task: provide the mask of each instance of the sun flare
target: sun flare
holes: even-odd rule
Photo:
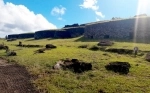
[[[147,9],[149,9],[150,1],[150,0],[138,0],[137,10],[136,15],[146,14],[149,10]],[[137,31],[139,23],[139,19],[137,18],[135,22],[134,33],[134,40],[132,41],[136,42],[137,40],[136,41],[137,37]]]
[[[137,15],[138,14],[146,13],[148,11],[149,3],[150,5],[150,0],[138,0]]]

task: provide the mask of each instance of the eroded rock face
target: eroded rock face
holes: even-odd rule
[[[137,17],[139,18],[134,18],[119,20],[114,20],[102,21],[89,24],[85,26],[85,31],[84,36],[85,38],[102,39],[110,39],[123,40],[127,41],[125,40],[133,40],[134,36],[134,33],[135,25],[138,25],[136,29],[138,29],[135,31],[139,34],[136,35],[136,42],[150,42],[149,39],[150,41],[149,33],[150,33],[149,29],[150,29],[149,23],[150,25],[150,17]],[[138,19],[138,23],[136,24],[135,24],[137,19]],[[146,32],[142,33],[144,32],[140,29],[145,29],[144,31]]]
[[[116,73],[124,74],[128,74],[129,72],[129,68],[131,67],[129,63],[127,62],[121,62],[115,61],[117,62],[112,62],[105,66],[105,67],[107,70],[111,70],[115,72]]]
[[[81,73],[85,71],[92,70],[92,64],[90,63],[81,62],[77,59],[73,59],[71,60],[67,59],[65,60],[59,61],[52,67],[55,69],[68,69],[76,73]]]
[[[150,62],[150,51],[148,54],[147,52],[145,59]]]

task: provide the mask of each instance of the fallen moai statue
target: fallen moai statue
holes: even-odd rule
[[[14,51],[8,51],[7,54],[7,56],[16,56],[18,54]]]
[[[73,59],[69,60],[70,59],[67,59],[59,61],[53,66],[53,69],[69,69],[76,73],[81,73],[85,71],[92,70],[92,64],[90,63],[81,62],[77,59]]]
[[[44,47],[49,48],[58,48],[54,45],[50,44],[46,44],[46,46]]]
[[[121,74],[128,74],[129,72],[129,68],[131,67],[129,63],[127,62],[120,62],[116,61],[118,62],[112,62],[105,66],[105,67],[107,70],[111,70],[117,73],[117,72]]]
[[[110,52],[121,54],[132,54],[133,52],[133,50],[127,49],[122,49],[112,48],[108,48],[110,49],[106,49],[105,51]]]
[[[42,49],[39,49],[35,51],[34,50],[34,54],[39,53],[45,53],[43,52],[47,49],[44,48],[40,48]]]
[[[96,45],[101,46],[111,46],[115,43],[109,40],[102,40]]]

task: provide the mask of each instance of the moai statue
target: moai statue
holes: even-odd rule
[[[133,52],[135,56],[137,55],[138,51],[138,47],[134,47],[134,48]]]
[[[20,40],[19,42],[19,46],[22,46],[22,42]]]

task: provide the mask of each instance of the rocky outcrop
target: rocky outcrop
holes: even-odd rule
[[[8,35],[7,39],[19,38],[18,37],[20,36],[17,34],[10,34],[12,35]]]
[[[115,20],[103,21],[95,23],[87,24],[85,27],[85,31],[84,36],[85,38],[98,39],[116,39],[129,40],[135,38],[133,39],[137,41],[138,42],[150,42],[150,30],[149,32],[150,26],[149,27],[150,21],[150,17],[140,17],[136,18],[124,19],[119,20]]]
[[[36,33],[21,33],[23,34],[19,34],[18,38],[21,39],[30,38],[34,38],[34,34]]]
[[[39,31],[35,32],[34,38],[36,39],[49,38],[53,38],[56,30],[41,30],[43,31]]]
[[[77,37],[83,35],[84,31],[84,26],[79,26],[81,27],[76,27],[64,28],[62,29],[66,30],[67,33],[69,33],[71,38]]]

